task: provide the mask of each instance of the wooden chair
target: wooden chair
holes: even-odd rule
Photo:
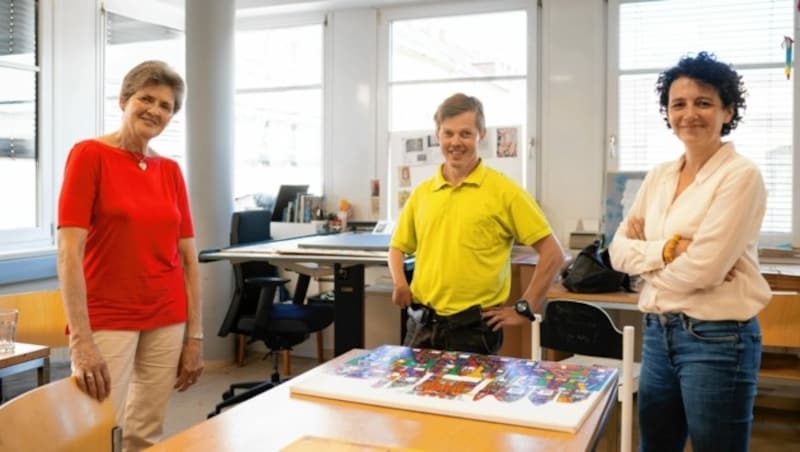
[[[68,347],[69,343],[68,336],[65,331],[67,321],[59,289],[0,295],[0,307],[9,308],[15,308],[19,310],[19,315],[16,333],[16,341],[42,345],[46,345],[52,348]]]
[[[32,390],[21,395],[0,406],[0,452],[28,451],[79,452],[104,452],[121,450],[121,429],[116,426],[114,407],[110,398],[99,402],[82,392],[72,376]]]
[[[800,398],[796,389],[800,380],[800,315],[800,294],[795,291],[775,291],[769,304],[757,315],[761,328],[763,349],[756,406],[793,411],[800,411]]]
[[[634,326],[625,326],[621,332],[603,308],[585,302],[569,300],[550,300],[546,306],[543,318],[537,314],[537,321],[532,323],[532,354],[534,360],[541,360],[541,347],[549,348],[575,354],[570,358],[561,361],[588,366],[595,365],[618,368],[620,372],[618,399],[621,404],[620,448],[621,452],[630,452],[632,448],[633,428],[633,395],[637,389],[641,365],[634,362]]]

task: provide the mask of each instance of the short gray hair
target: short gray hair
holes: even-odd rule
[[[119,96],[122,103],[126,103],[136,92],[145,87],[150,86],[167,86],[172,90],[174,98],[174,103],[173,114],[177,113],[182,107],[185,90],[185,84],[181,76],[165,62],[157,60],[149,60],[141,63],[130,70],[124,77]]]

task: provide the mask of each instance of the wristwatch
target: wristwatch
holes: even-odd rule
[[[532,311],[526,299],[521,299],[516,302],[514,306],[516,313],[523,316],[527,318],[531,321],[535,321],[535,316]]]

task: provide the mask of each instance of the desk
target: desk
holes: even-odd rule
[[[762,336],[763,351],[761,369],[759,373],[760,386],[757,405],[796,410],[800,410],[800,393],[795,388],[800,382],[800,331],[798,327],[800,320],[800,266],[784,264],[761,264],[761,270],[773,290],[772,300],[758,315]],[[590,294],[569,293],[561,284],[553,284],[545,297],[551,299],[559,298],[586,301],[608,309],[638,311],[638,294],[622,292]],[[530,328],[525,325],[513,334],[506,334],[506,339],[513,338],[504,344],[502,354],[521,357],[531,357]],[[523,261],[513,264],[512,296],[520,295],[532,277],[535,267],[528,262]],[[796,397],[783,397],[795,393]],[[550,359],[555,359],[553,355],[547,355]],[[641,338],[640,332],[637,339]]]
[[[194,426],[148,449],[152,452],[184,450],[201,451],[226,451],[279,450],[307,435],[370,445],[431,451],[448,450],[557,451],[583,451],[591,448],[604,429],[608,414],[616,398],[616,384],[612,384],[578,432],[574,434],[380,407],[308,396],[291,395],[287,384],[272,389],[217,416]],[[321,366],[335,366],[360,354],[361,350],[353,350]]]
[[[50,348],[46,346],[16,342],[14,352],[9,354],[0,354],[0,380],[4,377],[12,375],[32,369],[37,369],[38,386],[48,383],[50,378],[49,374],[50,368],[49,363]],[[0,403],[2,401],[0,392]]]
[[[217,250],[206,250],[201,252],[199,258],[201,262],[228,260],[235,263],[258,260],[269,262],[274,265],[287,268],[306,275],[317,276],[330,273],[328,267],[333,266],[335,308],[334,317],[334,352],[337,356],[351,349],[364,346],[364,265],[385,265],[387,261],[390,236],[363,234],[372,247],[376,237],[385,237],[385,251],[370,251],[354,249],[352,241],[360,234],[338,234],[326,236],[326,249],[306,247],[315,237],[304,237],[266,242]],[[332,246],[338,238],[347,249],[336,249]]]

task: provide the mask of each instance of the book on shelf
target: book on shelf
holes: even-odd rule
[[[323,205],[324,197],[322,196],[307,194],[298,194],[293,206],[293,219],[289,221],[307,223],[313,220],[323,218]]]

